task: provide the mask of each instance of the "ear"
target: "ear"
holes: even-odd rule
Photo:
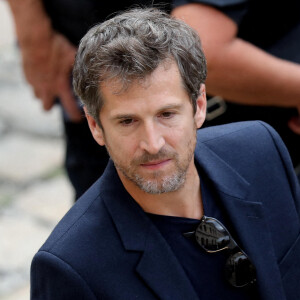
[[[200,88],[200,92],[198,97],[196,101],[197,106],[196,107],[197,109],[195,115],[195,120],[197,128],[200,128],[203,124],[205,120],[206,114],[207,103],[206,96],[206,89],[204,84],[201,84]]]
[[[103,146],[105,145],[105,141],[103,131],[97,123],[95,119],[88,113],[86,107],[84,107],[85,116],[86,116],[90,130],[94,138],[99,145]]]

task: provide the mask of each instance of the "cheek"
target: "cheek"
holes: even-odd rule
[[[180,128],[174,128],[170,130],[168,135],[166,139],[166,144],[170,145],[172,148],[180,150],[182,149],[184,151],[188,145],[189,143],[190,145],[191,140],[195,138],[195,132],[194,125],[190,124],[186,124],[189,126],[185,126]]]
[[[115,158],[117,160],[126,164],[134,157],[137,150],[136,141],[135,141],[131,138],[127,136],[122,136],[118,135],[116,136],[111,135],[110,138],[106,139],[106,146],[109,152],[113,159]]]

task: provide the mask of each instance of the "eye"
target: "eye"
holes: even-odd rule
[[[169,111],[165,111],[167,112],[162,112],[160,115],[161,117],[167,119],[172,118],[175,114],[176,113]]]
[[[134,123],[136,121],[134,119],[128,118],[126,119],[124,119],[120,121],[120,124],[124,126],[128,126]]]

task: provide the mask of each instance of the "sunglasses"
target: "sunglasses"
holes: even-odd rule
[[[194,236],[200,247],[208,253],[214,253],[225,250],[227,251],[228,255],[225,266],[225,277],[230,284],[235,287],[243,287],[252,284],[256,281],[256,270],[254,265],[253,265],[248,257],[237,244],[223,224],[215,218],[203,216],[195,232],[184,233],[184,236],[189,237]]]

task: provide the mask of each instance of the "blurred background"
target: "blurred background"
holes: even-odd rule
[[[23,77],[20,58],[11,15],[6,0],[0,0],[0,300],[19,300],[29,299],[29,283],[30,265],[32,257],[45,240],[57,222],[66,212],[73,203],[73,192],[63,170],[64,150],[63,133],[59,106],[48,112],[44,112],[39,101],[35,99],[31,90]]]

